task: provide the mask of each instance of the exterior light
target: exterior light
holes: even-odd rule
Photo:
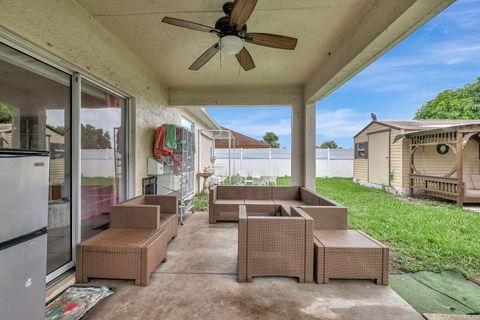
[[[240,52],[241,50],[244,46],[244,41],[240,38],[236,36],[230,35],[229,35],[222,37],[220,40],[220,46],[223,53],[230,55],[234,55]]]

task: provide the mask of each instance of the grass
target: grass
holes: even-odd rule
[[[82,185],[113,185],[114,183],[114,177],[82,177],[81,180]]]
[[[207,210],[209,201],[209,194],[206,192],[200,192],[202,193],[197,193],[193,199],[193,203],[192,210],[193,212],[198,211],[202,211]]]
[[[409,272],[413,272],[422,270],[429,271],[457,270],[476,282],[480,282],[480,214],[464,210],[451,203],[432,201],[412,201],[394,196],[382,190],[373,189],[354,184],[351,179],[337,178],[318,178],[316,184],[318,193],[339,202],[349,209],[349,227],[353,229],[361,229],[381,241],[389,244],[394,252],[392,262],[395,268]],[[282,177],[277,180],[277,185],[290,185],[290,178]]]

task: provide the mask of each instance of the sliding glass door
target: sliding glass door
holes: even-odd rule
[[[87,239],[108,227],[110,210],[112,205],[124,200],[126,183],[125,178],[125,145],[126,110],[127,100],[114,93],[83,79],[81,83],[81,107],[80,111],[81,133],[81,241]]]
[[[71,75],[58,70],[33,58],[0,43],[0,148],[16,149],[45,150],[50,151],[49,190],[48,202],[47,249],[47,273],[51,274],[57,270],[72,263],[71,162]]]

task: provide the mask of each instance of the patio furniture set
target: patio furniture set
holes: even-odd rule
[[[218,221],[238,221],[238,282],[251,282],[255,276],[281,276],[296,277],[301,282],[328,283],[330,279],[371,279],[382,285],[388,285],[389,248],[360,231],[348,230],[348,214],[346,208],[303,187],[218,186],[210,190],[209,221],[212,225]],[[160,263],[167,260],[167,243],[177,235],[178,215],[178,202],[176,196],[164,196],[144,195],[111,207],[110,228],[80,243],[77,247],[77,258],[76,281],[85,284],[90,278],[133,279],[136,285],[148,285],[150,276]]]
[[[303,187],[277,187],[219,186],[211,190],[209,213],[211,224],[220,221],[238,221],[238,282],[251,282],[254,276],[284,276],[297,277],[300,282],[312,282],[314,277],[318,284],[328,283],[330,279],[371,279],[380,285],[388,285],[389,261],[389,248],[359,230],[348,230],[348,214],[346,208]]]

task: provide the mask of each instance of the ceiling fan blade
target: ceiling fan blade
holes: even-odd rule
[[[256,5],[257,0],[235,0],[233,9],[231,13],[230,20],[230,25],[236,27],[238,31],[245,25],[247,21],[250,17]]]
[[[189,70],[196,71],[200,69],[203,66],[210,60],[212,59],[219,50],[220,48],[218,43],[216,43],[202,54],[189,68]]]
[[[245,37],[246,42],[258,45],[274,48],[293,50],[296,48],[297,42],[298,40],[295,38],[284,36],[274,34],[260,33],[247,33]]]
[[[200,24],[197,23],[184,20],[170,17],[164,17],[162,20],[163,23],[165,23],[185,28],[204,32],[215,33],[220,33],[220,31],[214,28]]]
[[[248,71],[255,68],[255,65],[251,56],[247,49],[244,46],[241,51],[235,55],[238,61],[242,67],[245,71]]]

